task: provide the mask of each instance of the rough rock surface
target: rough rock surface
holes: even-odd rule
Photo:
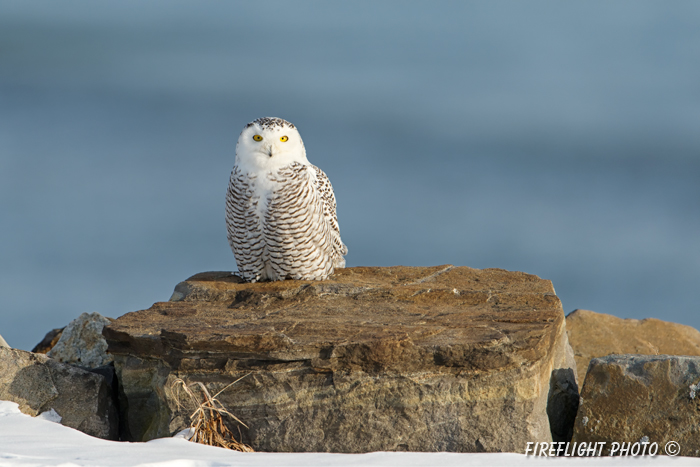
[[[50,331],[45,335],[41,342],[38,343],[31,351],[34,353],[40,353],[45,354],[49,352],[56,344],[59,340],[65,327],[61,328],[57,328]]]
[[[700,357],[673,356],[613,355],[591,360],[581,395],[581,403],[575,423],[573,442],[606,442],[606,449],[603,453],[608,454],[613,442],[622,443],[636,443],[647,437],[650,443],[659,443],[659,454],[663,454],[666,443],[676,441],[680,446],[682,456],[700,456]]]
[[[62,418],[61,423],[90,435],[106,439],[119,439],[118,411],[113,402],[111,389],[103,376],[69,365],[58,362],[42,354],[36,354],[20,350],[0,347],[0,399],[18,403],[21,411],[32,416],[54,409]]]
[[[240,427],[244,442],[261,451],[361,452],[383,450],[438,451],[492,451],[523,452],[527,441],[551,441],[549,412],[556,438],[565,439],[573,423],[578,400],[573,354],[567,340],[563,310],[550,282],[528,274],[494,269],[478,270],[464,267],[442,266],[428,268],[408,267],[342,269],[325,282],[289,281],[248,284],[227,272],[200,273],[177,286],[170,302],[158,303],[147,310],[126,314],[103,329],[118,372],[127,438],[140,441],[169,435],[186,427],[191,409],[178,407],[173,383],[178,376],[188,383],[203,382],[213,395],[241,376],[242,380],[222,392],[217,398],[250,428]]]
[[[586,310],[575,310],[566,316],[567,335],[576,359],[579,383],[583,382],[589,362],[593,358],[614,354],[669,355],[677,355],[700,356],[700,331],[685,325],[653,319],[623,319],[609,315]]]
[[[112,321],[95,312],[90,314],[83,313],[64,328],[57,343],[46,355],[63,363],[68,363],[87,368],[97,368],[108,364],[114,360],[107,352],[107,343],[102,334],[102,329]]]

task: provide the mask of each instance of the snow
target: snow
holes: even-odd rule
[[[57,423],[61,423],[62,418],[53,408],[48,411],[42,413],[37,416],[38,419],[41,419]]]
[[[361,466],[366,467],[394,466],[409,467],[429,466],[450,467],[511,467],[515,465],[537,466],[570,465],[581,466],[616,465],[633,466],[664,465],[670,461],[669,457],[603,458],[562,458],[528,457],[520,454],[506,453],[433,453],[379,452],[363,454],[295,453],[240,453],[192,443],[185,439],[185,434],[178,437],[159,439],[144,443],[132,443],[108,441],[91,437],[80,432],[51,421],[56,417],[48,416],[34,418],[19,412],[17,403],[0,401],[0,467],[60,466],[64,467],[87,466],[192,467],[246,466],[259,467],[281,466],[290,467],[336,466],[341,467]],[[698,466],[698,460],[691,458],[677,458],[673,460],[674,467]]]

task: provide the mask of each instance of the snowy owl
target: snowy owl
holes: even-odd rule
[[[344,256],[348,250],[341,240],[336,214],[336,201],[331,184],[325,173],[307,160],[306,153],[300,134],[293,124],[278,118],[260,118],[244,126],[237,143],[235,163],[230,178],[226,199],[227,237],[241,275],[249,282],[290,279],[307,280],[324,280],[336,269],[345,267]]]

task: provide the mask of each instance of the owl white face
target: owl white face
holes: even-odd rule
[[[236,164],[242,169],[247,171],[272,170],[286,166],[293,162],[308,163],[303,143],[299,133],[294,125],[284,120],[277,118],[260,118],[248,124],[242,131],[239,137],[236,148]]]

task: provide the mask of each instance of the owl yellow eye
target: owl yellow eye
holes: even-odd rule
[[[288,141],[288,137],[286,136],[282,136],[280,139],[281,142],[285,142]]]
[[[263,137],[260,135],[254,135],[253,138],[256,141],[262,141]]]

